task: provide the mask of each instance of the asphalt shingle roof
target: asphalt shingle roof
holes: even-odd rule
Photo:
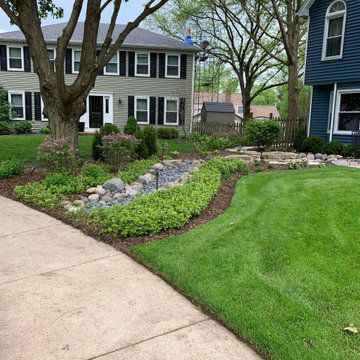
[[[235,111],[234,107],[232,103],[228,103],[212,102],[204,102],[203,105],[204,106],[206,111],[209,112],[231,113],[235,113]]]
[[[186,43],[142,28],[135,28],[127,37],[122,45],[132,46],[166,48],[188,50],[196,51],[197,48]],[[59,23],[57,24],[43,26],[42,29],[45,41],[50,42],[56,42],[57,38],[61,35],[66,23]],[[76,27],[72,37],[70,43],[81,43],[83,38],[84,26],[84,22],[79,22]],[[0,39],[9,40],[21,40],[25,41],[25,37],[21,31],[11,31],[11,32],[0,33]],[[109,24],[101,23],[99,24],[98,39],[98,43],[101,43],[105,40],[106,34]],[[121,32],[122,32],[126,25],[118,24],[114,27],[113,39],[116,39]]]

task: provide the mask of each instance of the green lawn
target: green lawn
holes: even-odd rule
[[[190,153],[195,152],[195,148],[193,144],[190,141],[182,139],[169,139],[171,140],[164,139],[160,139],[157,141],[160,143],[160,147],[161,146],[166,143],[168,144],[168,151],[177,151],[180,153]]]
[[[26,163],[35,163],[37,154],[37,147],[44,141],[45,135],[30,135],[26,136],[0,136],[0,161],[3,160],[14,158],[21,160]],[[80,136],[79,138],[80,156],[83,158],[90,158],[92,152],[91,148],[92,144],[92,136]]]
[[[341,167],[265,173],[248,176],[239,181],[230,208],[221,216],[206,224],[183,235],[148,244],[133,247],[132,252],[165,276],[262,352],[273,359],[316,359],[360,359],[360,335],[347,334],[342,330],[351,323],[360,330],[360,170]]]
[[[30,135],[26,136],[0,136],[0,161],[15,158],[19,159],[27,163],[36,163],[37,147],[44,141],[45,135]],[[193,144],[188,141],[179,139],[173,140],[165,140],[159,139],[160,144],[167,142],[169,151],[190,152],[194,152],[195,150]],[[80,157],[85,158],[91,158],[92,154],[92,142],[93,136],[79,136]]]

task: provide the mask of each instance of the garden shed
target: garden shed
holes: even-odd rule
[[[208,122],[218,122],[230,124],[233,124],[235,120],[235,109],[232,103],[214,102],[204,102],[202,107],[201,114],[201,123]]]

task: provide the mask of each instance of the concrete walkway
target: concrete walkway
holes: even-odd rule
[[[33,210],[21,204],[0,196],[0,360],[33,359],[100,359],[104,360],[121,359],[197,359],[218,359],[259,360],[259,356],[223,327],[199,311],[185,298],[159,278],[127,256],[42,213]]]

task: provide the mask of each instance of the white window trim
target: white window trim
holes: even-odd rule
[[[333,105],[334,97],[334,91],[331,91],[330,94],[329,104],[328,115],[327,133],[328,135],[330,132],[331,128],[331,124],[333,108],[334,104]]]
[[[44,105],[42,97],[40,95],[41,107],[41,121],[46,122],[48,122],[48,118],[45,118],[44,114],[43,113],[44,109]]]
[[[56,67],[55,61],[56,59],[56,48],[54,47],[47,47],[47,50],[53,50],[54,52],[54,61],[53,59],[54,63],[54,71]],[[50,59],[49,60],[50,62]]]
[[[8,70],[13,71],[24,71],[24,51],[23,46],[9,45],[7,45],[7,64]],[[11,68],[10,65],[10,48],[20,48],[21,52],[21,63],[22,67],[20,68]]]
[[[151,68],[150,59],[150,53],[145,51],[143,52],[136,52],[135,55],[135,76],[142,77],[150,77],[150,66]],[[148,73],[146,74],[138,74],[137,71],[137,57],[138,53],[140,55],[147,55],[148,57]]]
[[[75,51],[79,51],[82,52],[81,48],[80,50],[76,49],[72,49],[72,73],[74,74],[78,74],[79,72],[80,71],[75,71]],[[81,63],[81,59],[80,57],[80,61]]]
[[[117,71],[116,73],[112,72],[107,72],[106,70],[106,66],[111,63],[110,62],[104,66],[104,75],[120,76],[119,75],[119,70],[120,72],[119,65],[119,52],[117,52],[113,55],[117,55]]]
[[[138,124],[140,124],[145,125],[150,124],[150,97],[148,96],[137,96],[135,97],[134,110],[134,115],[136,119],[137,117],[137,101],[140,100],[147,100],[147,122],[141,122],[137,120]]]
[[[339,113],[340,109],[341,95],[344,94],[360,93],[360,89],[348,89],[344,90],[339,90],[336,95],[336,110],[335,115],[334,130],[333,134],[336,135],[352,135],[352,131],[338,130],[339,120]]]
[[[23,91],[8,91],[8,95],[10,105],[11,103],[11,95],[22,95],[23,111],[23,117],[21,118],[15,118],[12,120],[25,120],[26,114],[25,94],[25,92]]]
[[[177,54],[167,53],[165,57],[165,77],[168,78],[180,78],[180,71],[181,71],[180,67],[180,63],[181,59],[180,58],[180,54]],[[177,76],[173,75],[168,75],[168,56],[177,56],[178,58],[178,74]]]
[[[337,13],[329,14],[329,11],[334,4],[340,0],[334,0],[329,6],[326,13],[325,20],[324,32],[322,50],[322,61],[326,61],[333,60],[342,59],[343,55],[343,51],[345,34],[346,23],[347,11],[347,7],[345,2],[341,0],[344,4],[345,6],[345,10]],[[340,54],[335,56],[326,56],[327,44],[329,25],[329,20],[332,19],[337,18],[339,17],[343,17],[343,23],[342,36],[341,43]]]
[[[171,126],[178,126],[179,124],[179,98],[169,97],[165,97],[164,102],[164,125]],[[167,115],[167,101],[170,100],[176,100],[177,104],[177,122],[175,123],[169,123],[166,121]]]

